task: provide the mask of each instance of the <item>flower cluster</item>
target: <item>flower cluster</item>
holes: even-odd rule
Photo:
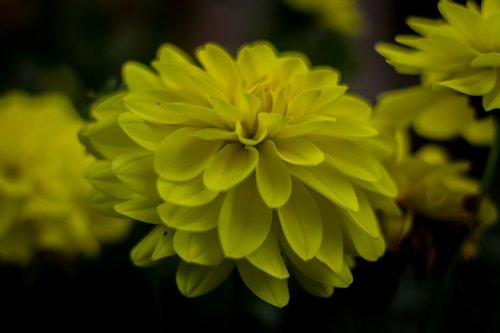
[[[12,92],[0,97],[0,260],[22,264],[28,264],[39,251],[53,251],[63,256],[73,256],[81,254],[96,255],[99,251],[102,243],[116,241],[126,236],[130,226],[130,222],[102,215],[87,207],[86,197],[90,187],[84,176],[84,171],[94,159],[87,154],[77,138],[77,134],[84,122],[78,115],[67,98],[56,93],[33,96],[20,92]]]
[[[353,281],[350,268],[356,256],[373,261],[383,255],[386,246],[374,210],[393,205],[396,188],[381,161],[392,153],[393,140],[380,134],[370,121],[372,107],[362,99],[346,92],[346,86],[339,84],[339,75],[333,68],[312,68],[306,58],[298,53],[278,53],[269,43],[259,42],[242,46],[234,58],[217,44],[205,44],[195,54],[200,65],[170,43],[161,47],[151,69],[135,62],[126,63],[122,70],[126,88],[96,103],[92,109],[93,123],[83,129],[82,138],[99,159],[86,171],[93,188],[89,204],[101,211],[125,216],[156,225],[132,251],[132,258],[137,265],[148,265],[175,254],[181,259],[177,272],[177,285],[185,296],[199,296],[218,286],[235,267],[244,282],[252,292],[265,301],[279,307],[286,305],[289,299],[288,279],[292,273],[306,290],[316,296],[329,297],[335,287],[346,287]]]

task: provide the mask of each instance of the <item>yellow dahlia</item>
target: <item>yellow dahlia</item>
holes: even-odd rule
[[[465,94],[473,96],[482,96],[484,110],[488,111],[493,109],[500,108],[500,73],[498,69],[500,65],[500,34],[496,33],[500,30],[500,0],[483,0],[480,7],[470,0],[465,7],[448,0],[440,0],[437,7],[444,18],[432,19],[412,17],[407,20],[408,25],[420,35],[402,35],[396,37],[396,41],[403,46],[381,43],[376,46],[377,51],[386,58],[387,62],[395,67],[397,71],[403,74],[414,74],[421,75],[423,84],[431,86],[444,86]]]
[[[460,134],[475,144],[489,144],[495,132],[490,120],[473,120],[473,110],[468,106],[466,97],[446,90],[434,92],[427,88],[418,86],[409,88],[387,92],[380,95],[374,110],[373,122],[381,133],[394,137],[396,144],[393,155],[385,161],[387,167],[398,188],[397,201],[402,210],[388,209],[382,212],[381,225],[389,248],[396,251],[402,242],[412,234],[416,215],[438,223],[446,224],[454,228],[466,228],[469,232],[463,247],[463,256],[469,258],[476,256],[479,241],[484,230],[493,224],[497,218],[497,212],[493,203],[487,198],[481,196],[479,180],[469,177],[470,162],[466,161],[452,161],[444,148],[434,144],[427,144],[414,153],[411,149],[410,126],[425,137],[435,139],[448,139]],[[469,201],[476,202],[472,208]]]
[[[95,159],[86,153],[84,148],[78,140],[77,135],[84,123],[65,96],[53,93],[33,96],[20,92],[12,92],[0,97],[0,260],[22,264],[28,264],[39,251],[53,251],[63,256],[90,255],[97,255],[103,242],[117,241],[125,237],[130,224],[122,219],[116,219],[97,213],[88,207],[86,197],[90,187],[84,176],[85,170]]]
[[[348,36],[358,36],[364,31],[364,25],[363,14],[357,0],[284,0],[288,5],[298,10],[313,13],[317,16],[323,26]]]
[[[392,143],[381,138],[369,122],[372,107],[361,99],[346,93],[346,87],[338,83],[338,73],[332,68],[311,68],[305,57],[295,53],[279,53],[268,43],[259,42],[242,46],[235,59],[221,47],[210,43],[195,52],[200,66],[177,48],[168,44],[161,47],[152,69],[131,61],[123,67],[125,89],[99,102],[91,109],[95,122],[83,130],[82,137],[101,159],[89,168],[87,175],[94,188],[89,203],[98,209],[158,225],[132,250],[132,258],[137,265],[146,265],[175,254],[182,259],[177,272],[177,285],[185,296],[199,296],[218,286],[235,267],[246,285],[260,298],[280,308],[289,301],[287,280],[292,272],[306,290],[317,296],[330,297],[334,287],[347,287],[351,282],[350,255],[376,261],[384,252],[385,246],[372,206],[391,199],[397,193],[394,184],[379,160],[391,147]]]

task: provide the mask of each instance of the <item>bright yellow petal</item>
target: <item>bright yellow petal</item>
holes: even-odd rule
[[[156,151],[159,147],[164,138],[176,130],[176,127],[156,124],[148,122],[129,112],[124,112],[119,116],[118,123],[119,125],[128,136],[139,145],[151,151]]]
[[[148,67],[134,61],[126,62],[122,68],[122,76],[129,90],[159,89],[163,88],[163,84],[161,80],[158,75],[151,71]]]
[[[273,142],[269,140],[260,144],[259,149],[259,159],[256,170],[256,181],[260,196],[264,201],[268,207],[281,207],[288,199],[291,193],[291,178],[288,170],[286,166],[280,158]]]
[[[225,255],[232,258],[240,258],[250,254],[260,247],[268,235],[271,227],[272,210],[265,205],[258,193],[253,177],[249,177],[248,179],[228,192],[225,199],[220,213],[218,230],[221,244]]]
[[[325,163],[321,164],[321,165],[313,167],[304,167],[288,165],[288,168],[291,174],[296,177],[308,186],[320,193],[333,202],[344,208],[356,211],[359,209],[357,198],[352,185],[348,178],[341,174],[333,167]]]
[[[156,182],[158,177],[153,168],[154,154],[147,152],[145,153],[123,154],[112,161],[112,172],[127,186],[137,193],[146,197],[153,198],[159,197],[156,188]]]
[[[217,152],[207,165],[204,173],[203,174],[203,180],[206,187],[215,191],[225,191],[233,187],[244,180],[255,168],[258,162],[258,151],[253,147],[245,147],[241,144],[237,143],[227,143],[222,149]]]
[[[131,258],[134,264],[141,267],[144,266],[151,266],[154,262],[152,256],[155,250],[159,243],[172,243],[173,236],[168,233],[166,227],[162,226],[156,226],[145,236],[144,236],[140,242],[135,245],[131,252]],[[172,256],[174,253],[171,253]]]
[[[288,278],[289,274],[282,256],[278,241],[278,237],[275,231],[272,229],[267,238],[261,246],[257,250],[246,256],[246,259],[252,264],[262,271],[276,278],[281,279]]]
[[[299,181],[294,180],[292,184],[292,192],[290,197],[286,204],[277,209],[280,222],[283,232],[288,242],[295,253],[305,260],[311,259],[317,252],[321,244],[323,233],[322,221],[319,209],[314,198],[304,186]]]
[[[182,182],[175,182],[169,181],[161,177],[158,177],[157,186],[160,196],[167,202],[178,205],[185,206],[200,206],[208,203],[217,197],[219,192],[207,189],[203,183],[202,176],[200,175],[190,180]]]
[[[166,225],[176,229],[187,231],[198,232],[207,231],[216,227],[218,222],[219,214],[222,203],[222,198],[219,198],[209,203],[201,206],[192,207],[180,206],[174,204],[166,203],[161,204],[158,208],[158,213],[162,220]]]
[[[202,173],[215,153],[219,148],[222,143],[215,141],[206,141],[190,135],[198,130],[191,128],[181,128],[167,137],[160,146],[155,157],[154,166],[156,172],[167,180],[176,181],[185,181],[193,178]]]

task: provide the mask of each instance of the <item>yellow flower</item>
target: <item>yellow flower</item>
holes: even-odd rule
[[[404,35],[396,37],[396,41],[405,46],[400,46],[384,43],[379,44],[375,47],[397,71],[403,74],[420,74],[424,85],[436,87],[436,85],[447,87],[465,94],[475,96],[482,96],[484,110],[488,111],[500,107],[500,81],[498,68],[500,64],[500,36],[497,32],[500,28],[500,0],[483,0],[480,8],[472,1],[467,2],[467,6],[460,5],[448,0],[440,0],[437,6],[444,19],[409,18],[407,22],[410,27],[420,35]]]
[[[387,91],[379,95],[375,109],[377,121],[383,123],[387,126],[391,126],[412,128],[419,136],[432,140],[450,140],[461,137],[471,144],[476,145],[490,145],[494,136],[494,124],[491,116],[480,119],[475,118],[475,111],[469,104],[468,97],[449,89],[433,90],[429,87],[417,86]]]
[[[463,256],[471,258],[475,256],[480,238],[484,230],[496,221],[497,213],[493,203],[487,198],[481,197],[479,182],[468,176],[469,161],[451,161],[443,147],[432,144],[425,145],[416,152],[411,152],[410,125],[419,134],[431,139],[448,139],[460,134],[475,144],[489,144],[495,132],[490,120],[473,120],[473,111],[467,104],[467,97],[445,90],[433,91],[424,87],[417,86],[409,88],[387,92],[380,95],[374,110],[373,122],[380,131],[395,138],[396,146],[394,153],[385,163],[398,188],[397,201],[402,210],[383,210],[382,227],[389,249],[397,250],[402,242],[413,234],[415,216],[424,217],[438,223],[444,223],[455,228],[466,228],[470,233],[463,247]],[[469,201],[477,202],[477,206],[470,207]]]
[[[383,141],[369,122],[371,107],[360,98],[346,94],[346,87],[338,83],[338,73],[330,68],[311,68],[303,55],[292,53],[278,54],[270,44],[259,42],[241,47],[235,59],[219,46],[209,43],[197,50],[196,55],[201,67],[173,45],[163,45],[153,63],[154,71],[138,63],[130,62],[123,67],[126,89],[99,102],[91,109],[96,122],[83,130],[82,137],[102,159],[89,168],[87,175],[94,188],[90,204],[100,210],[119,214],[158,225],[131,252],[136,265],[147,265],[169,256],[178,255],[182,260],[177,272],[177,285],[186,296],[199,296],[218,286],[235,267],[246,285],[260,298],[280,308],[289,301],[287,280],[291,271],[309,293],[324,297],[331,296],[334,287],[347,287],[352,279],[350,271],[351,255],[375,261],[384,253],[385,246],[372,205],[390,201],[396,193],[394,184],[378,159],[391,148],[392,141]]]
[[[316,14],[321,22],[325,27],[333,30],[345,35],[352,36],[359,36],[364,30],[364,21],[363,14],[360,8],[357,0],[285,0],[286,3],[295,9]]]
[[[85,197],[90,187],[84,176],[85,170],[94,159],[87,155],[84,148],[78,140],[77,134],[84,122],[79,117],[66,97],[58,94],[46,94],[38,96],[32,96],[19,92],[10,92],[0,99],[0,260],[23,264],[27,264],[38,251],[54,251],[64,256],[87,255],[96,255],[99,251],[102,242],[111,242],[124,237],[129,229],[129,223],[99,214],[88,208]]]

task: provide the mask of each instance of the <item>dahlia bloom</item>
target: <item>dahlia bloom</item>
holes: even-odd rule
[[[94,159],[86,153],[76,135],[84,123],[65,96],[51,93],[35,96],[19,92],[6,93],[0,100],[0,260],[21,264],[28,264],[39,251],[52,251],[64,256],[71,257],[82,254],[87,255],[97,255],[103,243],[117,241],[125,237],[130,226],[129,222],[99,214],[88,207],[86,197],[90,187],[84,176],[85,170]]]
[[[485,110],[489,111],[500,107],[500,73],[498,69],[500,62],[500,35],[496,33],[500,27],[500,0],[483,0],[480,8],[470,0],[465,7],[448,0],[439,0],[438,8],[444,19],[409,18],[407,22],[410,27],[420,35],[402,35],[396,37],[396,41],[403,46],[381,43],[376,46],[377,51],[386,58],[387,62],[395,67],[397,71],[403,74],[421,75],[423,85],[432,86],[443,86],[471,96],[482,96],[483,106]]]
[[[318,18],[323,26],[348,36],[358,36],[363,32],[364,28],[363,14],[360,8],[357,0],[284,0],[288,5],[298,10],[315,14]]]
[[[125,89],[98,102],[91,111],[96,121],[82,130],[82,137],[100,159],[88,169],[87,176],[94,187],[89,203],[101,211],[125,216],[157,225],[132,251],[132,259],[138,265],[148,265],[170,256],[178,256],[181,260],[177,273],[177,284],[183,294],[191,297],[203,294],[218,286],[235,267],[250,290],[265,301],[279,307],[286,305],[289,300],[287,280],[292,273],[307,291],[314,295],[328,298],[336,287],[347,287],[351,282],[352,255],[375,261],[384,253],[385,246],[373,208],[396,196],[396,188],[379,160],[391,149],[392,142],[379,138],[377,130],[369,124],[371,107],[361,99],[346,93],[346,87],[338,83],[338,73],[330,68],[311,68],[304,56],[294,53],[279,53],[265,41],[242,46],[235,59],[221,47],[210,43],[198,48],[196,55],[201,67],[175,46],[168,44],[161,47],[152,69],[131,61],[123,67]]]
[[[378,96],[375,111],[377,122],[384,122],[388,127],[395,126],[401,128],[411,128],[420,136],[427,139],[443,141],[455,139],[460,136],[470,144],[480,146],[488,145],[492,143],[494,135],[494,129],[493,118],[490,116],[479,119],[475,116],[475,110],[469,103],[469,98],[450,89],[433,90],[429,87],[418,85],[406,88],[386,91]]]
[[[431,139],[446,140],[462,134],[469,142],[480,145],[489,144],[495,133],[491,120],[473,120],[473,111],[467,104],[467,97],[445,90],[435,92],[427,88],[418,86],[389,92],[381,94],[374,108],[373,122],[380,132],[393,137],[396,143],[393,155],[385,161],[387,168],[398,188],[397,202],[401,210],[386,210],[382,212],[381,225],[389,250],[397,250],[400,244],[411,234],[415,216],[425,217],[437,223],[445,223],[457,228],[464,227],[470,231],[463,246],[462,255],[467,258],[476,257],[479,240],[483,232],[497,220],[497,212],[495,206],[489,199],[481,195],[479,180],[469,177],[470,165],[469,161],[452,161],[444,148],[434,144],[425,145],[415,152],[411,151],[410,126],[418,134]],[[467,201],[478,201],[477,207],[470,207]]]

